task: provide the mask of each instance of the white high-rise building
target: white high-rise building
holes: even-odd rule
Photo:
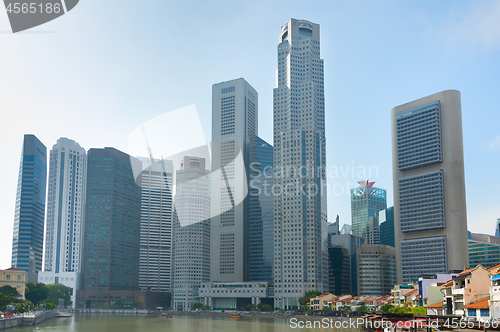
[[[38,281],[45,284],[60,283],[73,289],[73,308],[76,303],[76,292],[80,289],[81,279],[82,246],[83,236],[83,211],[85,196],[87,159],[85,150],[75,141],[65,138],[60,138],[50,151],[50,159],[48,181],[45,253],[44,271],[38,273]]]
[[[173,162],[169,160],[159,159],[138,158],[143,164],[143,170],[138,179],[138,183],[141,188],[141,217],[140,240],[139,279],[139,285],[142,290],[149,290],[157,292],[171,292],[172,254],[172,234],[173,212]]]
[[[210,207],[209,184],[204,158],[186,156],[181,160],[181,169],[176,171],[176,185],[174,227],[173,303],[174,310],[189,311],[194,303],[199,302],[198,294],[201,283],[206,283],[210,281]]]
[[[275,306],[281,308],[295,308],[299,306],[298,299],[311,290],[328,291],[327,217],[326,184],[325,118],[323,61],[320,57],[320,34],[319,25],[303,20],[292,19],[282,27],[277,48],[278,56],[278,68],[276,74],[277,86],[274,90],[274,211],[275,239],[274,256]]]
[[[212,90],[212,172],[220,172],[220,176],[211,176],[211,232],[211,281],[226,282],[243,282],[249,280],[249,241],[248,237],[249,207],[247,198],[248,186],[247,170],[249,163],[250,143],[252,136],[257,134],[258,95],[248,82],[241,78],[235,80],[214,84]]]

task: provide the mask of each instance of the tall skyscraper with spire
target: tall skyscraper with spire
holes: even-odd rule
[[[42,268],[42,258],[44,231],[45,203],[46,199],[47,165],[46,148],[35,135],[25,135],[22,150],[17,188],[13,235],[12,258],[12,267],[17,268],[26,272],[26,281],[33,282],[37,282],[37,274]]]
[[[60,138],[52,148],[50,153],[48,186],[45,253],[44,271],[38,273],[38,281],[46,284],[61,283],[73,289],[73,307],[76,303],[76,292],[80,289],[83,234],[83,219],[86,183],[86,151],[76,142],[67,138]]]
[[[295,308],[299,306],[298,299],[309,290],[328,291],[327,213],[326,196],[326,155],[324,87],[324,74],[323,61],[320,57],[320,34],[319,25],[304,20],[292,19],[281,28],[277,50],[278,54],[278,68],[276,74],[277,86],[274,90],[274,178],[273,187],[275,196],[274,201],[274,223],[275,237],[274,258],[275,305],[280,308]]]

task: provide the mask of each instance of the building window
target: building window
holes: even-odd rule
[[[11,280],[11,275],[7,274],[9,275],[6,275],[6,280],[9,281]]]
[[[480,309],[480,313],[481,317],[489,317],[489,308],[485,308],[487,309]]]
[[[476,309],[468,309],[468,316],[471,317],[476,317]]]

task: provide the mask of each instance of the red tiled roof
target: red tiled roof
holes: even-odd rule
[[[470,272],[474,269],[467,269],[467,270],[460,272],[459,275],[462,275]]]
[[[498,267],[500,267],[500,263],[497,264],[488,268],[487,270],[490,271]]]
[[[5,270],[19,271],[23,271],[22,270],[12,267]]]
[[[426,306],[424,307],[426,308],[442,308],[444,303],[445,302],[441,302],[433,304]]]
[[[463,306],[463,308],[471,309],[478,308],[488,308],[489,306],[489,299],[486,299],[478,302]]]

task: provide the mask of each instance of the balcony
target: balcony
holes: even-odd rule
[[[464,292],[465,288],[462,288],[458,289],[452,289],[452,295],[459,295],[463,296],[464,294]]]
[[[500,301],[500,285],[495,285],[490,287],[490,297],[491,301]]]

